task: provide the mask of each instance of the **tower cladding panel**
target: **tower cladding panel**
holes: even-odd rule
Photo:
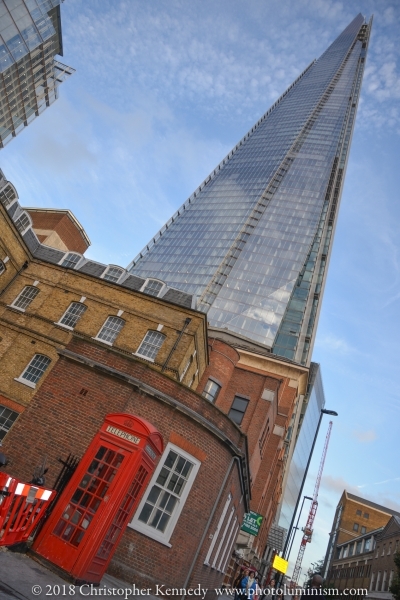
[[[207,312],[210,325],[222,328],[267,348],[276,354],[303,364],[309,364],[326,276],[359,96],[372,20],[368,24],[360,13],[319,58],[308,67],[228,155],[130,265],[130,271],[141,277],[158,277],[172,286],[197,296],[197,307]]]

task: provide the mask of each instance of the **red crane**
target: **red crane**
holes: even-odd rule
[[[301,541],[298,555],[292,577],[292,582],[297,584],[299,577],[303,558],[307,543],[312,542],[313,526],[318,505],[318,494],[324,465],[330,438],[333,421],[330,421],[326,437],[323,451],[313,495],[313,500],[310,509],[302,540]]]

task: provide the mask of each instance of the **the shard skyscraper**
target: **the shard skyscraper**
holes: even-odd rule
[[[370,32],[371,24],[360,13],[319,58],[312,62],[208,177],[130,265],[128,270],[141,277],[158,278],[197,297],[197,308],[207,311],[210,325],[224,329],[239,337],[243,343],[254,343],[276,354],[303,364],[309,364],[327,271],[358,103]]]

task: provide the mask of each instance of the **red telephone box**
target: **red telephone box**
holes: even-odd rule
[[[161,435],[151,424],[136,416],[125,414],[108,414],[101,428],[92,441],[73,476],[61,496],[33,546],[34,551],[65,571],[77,582],[88,583],[99,583],[110,561],[120,539],[154,471],[156,461],[163,451],[163,443]]]

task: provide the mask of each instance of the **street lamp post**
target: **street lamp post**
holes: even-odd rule
[[[295,537],[296,533],[299,528],[299,523],[303,508],[305,499],[311,500],[312,502],[313,498],[308,496],[303,496],[303,500],[296,525],[292,530],[293,533],[289,549],[287,555],[287,560],[289,560],[290,555]]]
[[[282,557],[286,559],[286,555],[289,544],[289,538],[291,538],[291,534],[293,527],[295,518],[300,500],[303,490],[304,485],[308,472],[309,467],[318,435],[323,415],[326,414],[333,416],[338,416],[338,413],[335,411],[325,409],[321,409],[320,415],[316,431],[314,437],[311,449],[302,481],[297,500],[292,519],[290,525],[288,535],[282,553]]]

